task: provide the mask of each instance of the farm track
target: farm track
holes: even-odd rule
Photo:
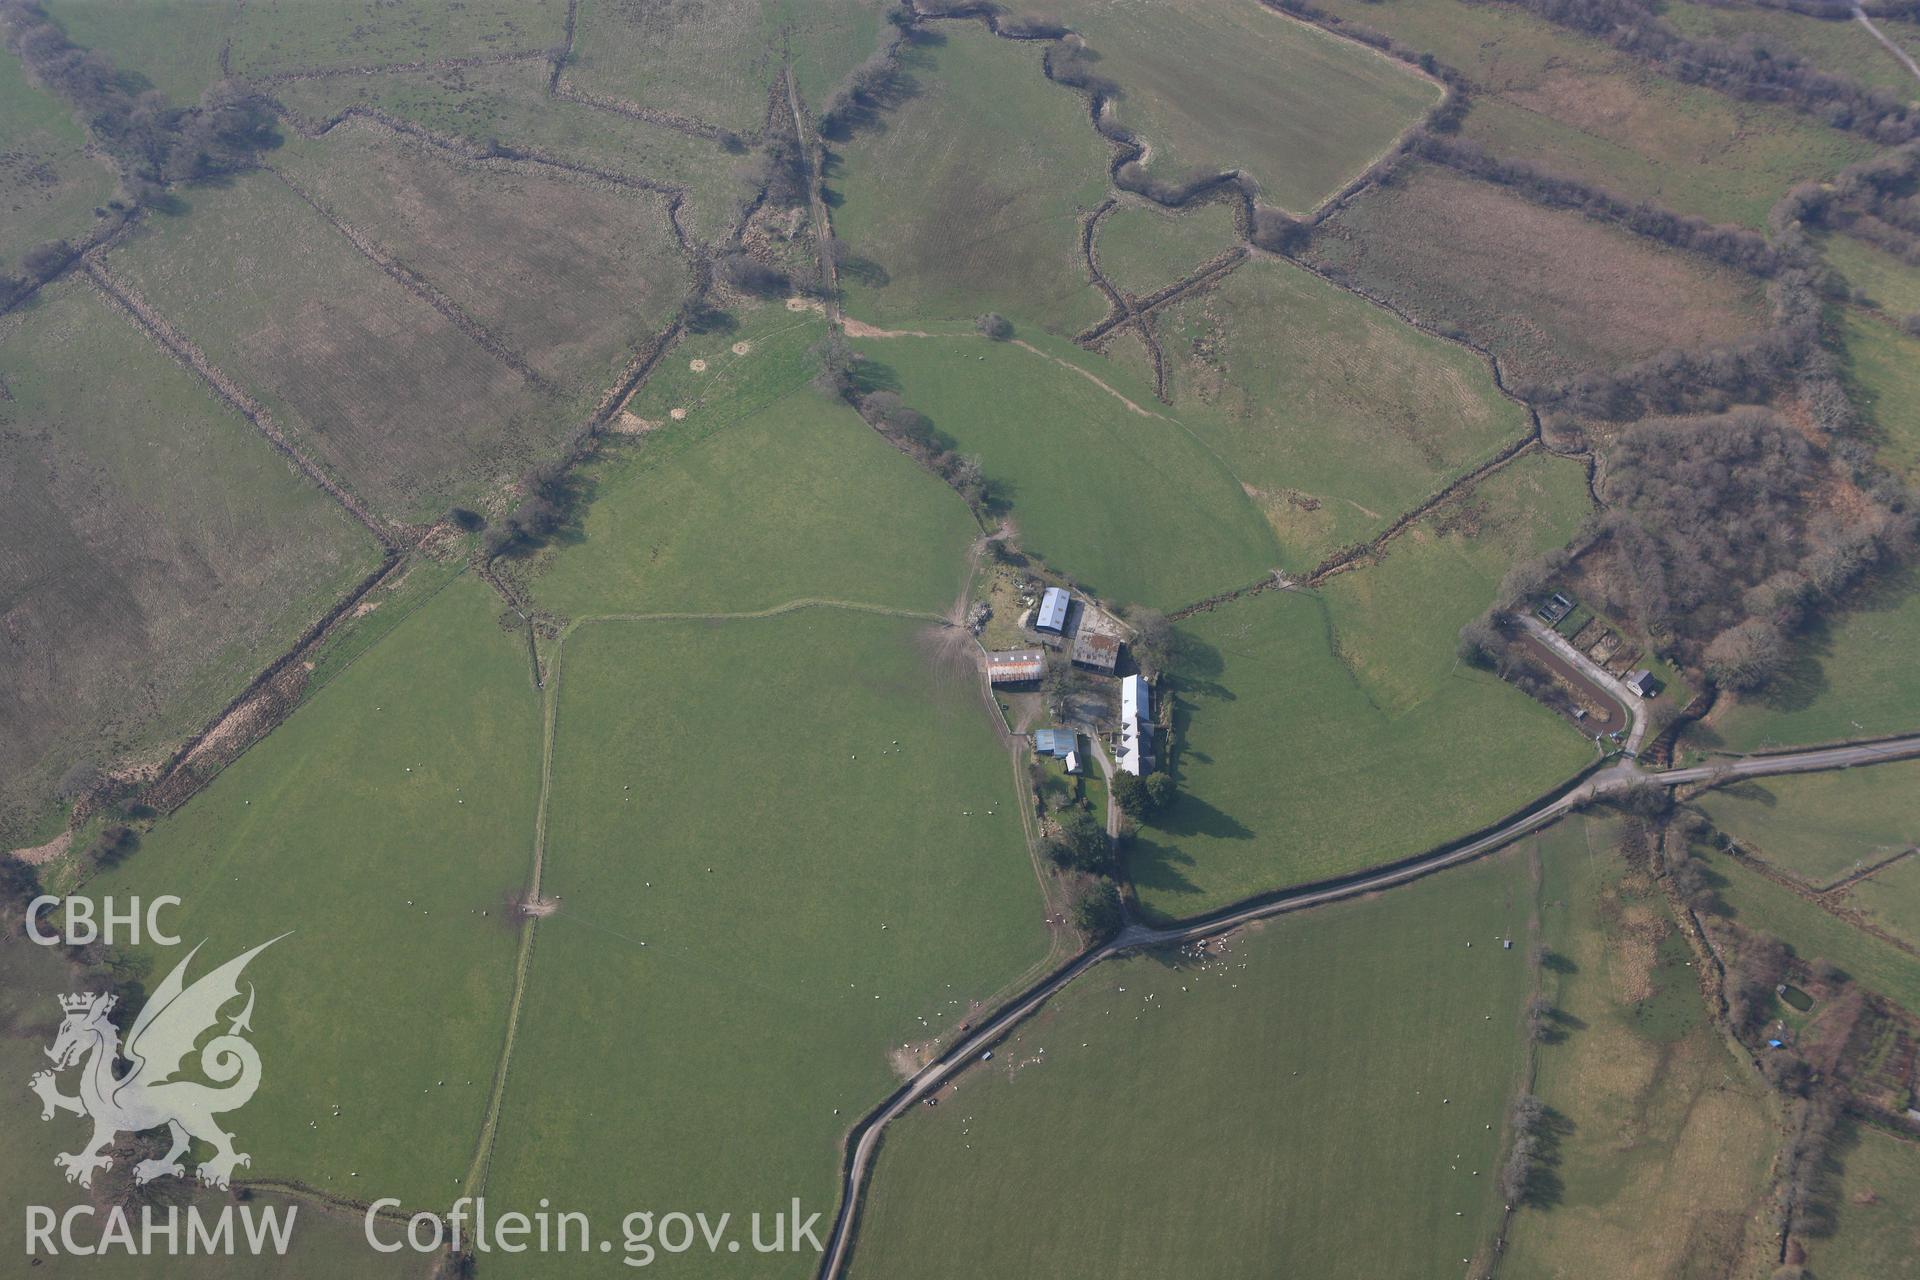
[[[1081,974],[1104,961],[1129,952],[1185,945],[1275,916],[1390,889],[1479,858],[1543,828],[1586,805],[1636,785],[1677,786],[1703,780],[1819,771],[1920,757],[1920,733],[1874,745],[1846,745],[1810,749],[1775,757],[1751,757],[1732,765],[1648,773],[1625,762],[1579,777],[1492,829],[1392,865],[1330,882],[1300,886],[1259,896],[1195,920],[1157,928],[1132,923],[1111,940],[1084,953],[975,1023],[976,1028],[865,1115],[852,1131],[843,1162],[839,1203],[818,1274],[819,1280],[839,1280],[845,1273],[857,1228],[861,1202],[885,1126],[952,1077]]]
[[[559,393],[556,385],[533,368],[524,356],[488,329],[418,272],[393,257],[368,235],[340,217],[278,167],[266,163],[262,167],[331,226],[363,256],[417,300],[432,308],[466,337],[537,390],[549,395]]]
[[[1876,24],[1857,2],[1852,5],[1851,16],[1861,25],[1903,65],[1916,79],[1920,79],[1920,66],[1906,50],[1891,39]]]
[[[564,64],[561,60],[554,60],[550,91],[551,95],[562,100],[573,101],[596,109],[608,111],[647,123],[689,132],[701,137],[718,138],[724,133],[715,126],[707,125],[702,122],[679,119],[662,118],[662,113],[647,113],[644,109],[620,103],[616,100],[600,100],[588,95],[581,94],[562,84]],[[517,1023],[520,1005],[519,1000],[524,980],[525,969],[530,960],[534,921],[529,919],[526,924],[519,971],[516,976],[515,998],[507,1030],[507,1045],[503,1051],[499,1074],[496,1081],[496,1094],[487,1119],[487,1127],[482,1137],[482,1153],[476,1155],[476,1163],[469,1177],[468,1191],[477,1189],[473,1184],[473,1179],[476,1174],[483,1182],[490,1167],[491,1145],[499,1114],[499,1102],[505,1086],[505,1074],[513,1036]],[[822,600],[807,600],[790,602],[772,609],[755,613],[716,615],[690,614],[660,614],[606,615],[576,620],[575,625],[586,622],[613,621],[684,620],[708,618],[725,619],[745,619],[774,616],[801,608],[812,607],[840,607],[866,610],[878,613],[889,613],[903,616],[931,618],[935,616],[875,606],[867,606],[849,602]],[[1170,294],[1165,290],[1160,292],[1169,296],[1153,295],[1158,301],[1143,302],[1133,309],[1130,316],[1120,318],[1105,331],[1110,332],[1131,321],[1137,325],[1154,356],[1156,372],[1156,391],[1164,399],[1165,376],[1159,349],[1150,332],[1151,326],[1145,323],[1144,316],[1153,307],[1211,281],[1203,278],[1204,271],[1169,288],[1179,289],[1177,294]],[[603,399],[601,410],[596,412],[596,417],[603,422],[610,416],[616,407],[642,383],[659,357],[671,344],[678,332],[678,325],[660,336],[637,356],[630,370],[630,376],[622,380],[626,387],[625,395],[616,395],[618,386]],[[534,891],[538,890],[544,851],[542,846],[546,817],[547,792],[551,769],[551,756],[554,730],[553,713],[550,704],[545,726],[545,750],[543,754],[543,775],[538,822],[540,830],[537,834],[532,876]],[[1538,423],[1537,416],[1534,420],[1536,435],[1519,443],[1506,458],[1501,458],[1458,480],[1419,508],[1401,517],[1394,528],[1379,537],[1370,547],[1375,550],[1394,532],[1427,511],[1444,499],[1448,492],[1492,470],[1522,451],[1538,437]],[[332,72],[316,71],[315,76],[330,74],[374,74],[383,70],[428,70],[443,66],[450,68],[455,65],[479,65],[484,63],[537,60],[545,54],[519,54],[515,55],[502,55],[487,59],[463,60],[449,60],[440,64],[421,64],[413,65],[403,64],[388,68],[356,69],[342,69]],[[1117,942],[1109,945],[1112,950],[1107,949],[1081,957],[1061,972],[1075,975],[1124,947],[1147,945],[1164,945],[1153,941],[1155,937],[1172,931],[1147,931],[1135,935],[1131,941]],[[1250,910],[1246,917],[1249,920],[1280,913],[1282,911],[1299,909],[1316,903],[1303,898],[1287,904],[1273,903]],[[253,1184],[264,1186],[270,1185],[298,1194],[305,1194],[328,1203],[344,1205],[354,1205],[351,1201],[340,1200],[295,1184]],[[507,155],[503,153],[495,153],[491,155],[475,154],[469,158],[485,160],[499,158],[526,160],[536,163],[554,163],[523,154]],[[942,1061],[951,1062],[957,1060],[964,1061],[965,1056],[962,1051],[965,1046],[972,1043],[971,1039],[956,1047],[927,1069],[932,1071]],[[575,0],[570,0],[567,13],[567,39],[568,49],[572,46],[576,5]],[[595,172],[583,166],[572,166],[559,161],[554,167],[561,168],[570,168],[576,171],[612,180],[620,180],[618,176]],[[1097,273],[1097,267],[1093,262],[1091,220],[1086,229],[1084,243],[1088,257],[1089,267]],[[1231,185],[1240,179],[1238,174],[1223,174],[1209,181],[1217,188],[1222,185]],[[392,565],[388,565],[343,604],[342,608],[350,604],[383,575]],[[1111,142],[1115,141],[1101,126],[1102,108],[1096,103],[1093,109],[1096,129]],[[419,136],[427,132],[402,122],[388,125],[400,132],[409,132]],[[472,151],[453,142],[430,139],[436,145],[465,153]],[[1350,886],[1338,891],[1338,896],[1350,896],[1356,893],[1371,891],[1367,887]],[[1064,979],[1059,984],[1051,988],[1036,999],[1031,1007],[1036,1007],[1064,984]],[[687,247],[689,241],[680,227],[677,215],[673,215],[675,230],[680,236],[683,248]],[[1025,1013],[1013,1012],[1009,1020],[1001,1026],[1001,1031],[1017,1022]],[[677,204],[678,189],[658,186],[647,186],[646,189],[673,193]],[[367,525],[385,545],[389,545],[377,525]],[[853,1197],[843,1194],[842,1207],[843,1217],[847,1212],[847,1205],[852,1202]],[[553,682],[557,689],[558,657],[560,651],[556,648],[554,661],[555,677]],[[1146,148],[1144,143],[1133,142],[1139,147],[1138,153],[1132,158],[1137,159],[1145,155]],[[1246,590],[1261,590],[1276,584],[1268,582],[1256,585]],[[351,108],[349,114],[358,114],[373,119],[373,114]],[[841,1236],[840,1222],[836,1221],[834,1238],[837,1243]],[[1236,266],[1248,254],[1244,248],[1238,251],[1241,256],[1231,265]],[[1215,930],[1224,926],[1216,924],[1191,927]],[[1352,566],[1351,562],[1326,571],[1330,573]],[[1369,179],[1364,175],[1355,182],[1362,188]],[[1397,313],[1397,309],[1377,299],[1369,299],[1379,305],[1387,306]],[[796,130],[799,126],[798,105],[797,100],[793,103],[796,114]],[[1401,880],[1384,881],[1380,887],[1403,882]],[[1024,997],[1017,997],[1009,1008],[1013,1009]],[[1500,380],[1497,362],[1494,366],[1496,382]],[[1516,400],[1505,387],[1501,386],[1502,393]],[[1442,865],[1453,865],[1452,861],[1435,864],[1430,870]],[[994,25],[990,16],[984,19],[991,29]],[[1116,170],[1128,161],[1120,160],[1114,166]],[[1252,208],[1252,197],[1247,195],[1247,208]],[[225,66],[227,50],[222,49],[222,61]],[[1225,270],[1217,270],[1214,278],[1225,274]],[[355,513],[363,524],[367,524],[367,519]],[[977,15],[954,14],[941,16],[981,16]],[[1592,464],[1589,458],[1589,473],[1591,485]],[[1410,880],[1414,873],[1407,872],[1403,874]],[[235,407],[246,413],[239,403],[235,403]],[[823,1274],[836,1274],[831,1270],[823,1270]],[[291,452],[291,446],[284,446],[285,451]],[[287,75],[287,79],[304,77]],[[788,86],[790,92],[792,87],[790,76]],[[255,421],[256,427],[262,427],[262,423]],[[1034,38],[1008,36],[1005,38]],[[1528,405],[1528,412],[1532,415],[1532,408]],[[1362,557],[1354,556],[1355,563]],[[284,175],[275,174],[285,181]],[[996,30],[995,35],[1005,34]],[[338,123],[340,118],[336,118],[333,123]],[[96,286],[101,282],[96,278]],[[203,372],[196,367],[195,372]],[[174,352],[177,359],[180,353]],[[1357,289],[1349,291],[1360,293]],[[299,455],[292,454],[297,460]],[[1424,870],[1416,874],[1425,874]],[[1335,900],[1332,896],[1327,901]],[[216,390],[220,389],[216,383]]]
[[[760,610],[736,612],[697,612],[615,613],[587,615],[570,620],[556,637],[547,678],[539,687],[543,699],[541,777],[525,902],[532,903],[540,899],[544,873],[558,725],[559,690],[564,668],[563,657],[567,640],[582,627],[613,623],[762,621],[817,608],[924,621],[941,626],[956,626],[951,615],[864,602],[806,596]],[[484,1190],[490,1171],[518,1027],[522,1012],[540,915],[529,910],[524,917],[506,1028],[489,1104],[472,1162],[462,1184],[462,1195],[477,1196]],[[1060,940],[1053,936],[1047,956],[988,1000],[1000,1000],[1056,962]],[[1027,803],[1022,804],[1022,819],[1031,857],[1036,846]],[[1043,877],[1040,885],[1043,901],[1052,907]]]

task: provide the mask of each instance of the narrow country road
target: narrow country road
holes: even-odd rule
[[[843,1165],[839,1205],[819,1271],[820,1280],[842,1280],[851,1251],[860,1193],[871,1174],[874,1155],[885,1127],[992,1046],[1001,1036],[1088,969],[1123,952],[1142,948],[1175,946],[1214,936],[1254,921],[1394,887],[1484,855],[1548,825],[1590,801],[1639,783],[1672,787],[1694,782],[1831,770],[1920,757],[1920,733],[1871,744],[1831,746],[1775,755],[1749,757],[1708,766],[1650,773],[1625,760],[1600,770],[1583,782],[1540,803],[1484,836],[1372,874],[1362,874],[1325,887],[1305,886],[1268,895],[1193,922],[1161,928],[1130,924],[1111,940],[1078,956],[976,1023],[975,1028],[882,1101],[855,1129]]]
[[[1887,48],[1916,78],[1920,80],[1920,65],[1903,48],[1882,32],[1856,2],[1852,9],[1852,17],[1867,29],[1877,41]]]
[[[1630,725],[1625,744],[1625,754],[1637,758],[1648,721],[1645,704],[1619,680],[1565,638],[1530,614],[1521,614],[1518,618],[1528,633],[1574,667],[1618,702],[1626,712]]]

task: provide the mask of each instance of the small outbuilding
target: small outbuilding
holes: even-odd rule
[[[989,652],[986,658],[990,684],[997,685],[1031,682],[1041,679],[1044,673],[1045,654],[1041,648]]]
[[[1035,630],[1063,634],[1067,623],[1071,602],[1071,594],[1063,588],[1049,587],[1045,591],[1032,624]]]
[[[1074,639],[1071,654],[1072,662],[1107,673],[1113,673],[1117,662],[1121,643],[1119,636],[1091,629],[1084,621]]]
[[[1653,675],[1649,669],[1642,668],[1631,672],[1625,680],[1626,687],[1634,694],[1642,699],[1655,697],[1663,686]]]
[[[1073,730],[1049,728],[1036,730],[1033,736],[1034,750],[1040,755],[1065,760],[1077,753],[1077,735]]]

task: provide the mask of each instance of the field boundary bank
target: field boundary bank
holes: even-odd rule
[[[1197,177],[1171,187],[1144,176],[1144,165],[1152,150],[1149,142],[1111,117],[1113,94],[1099,84],[1060,78],[1053,65],[1052,50],[1069,37],[1085,39],[1065,24],[1038,19],[1014,28],[1003,24],[1001,12],[991,3],[965,3],[934,13],[921,9],[917,0],[900,0],[918,24],[948,21],[978,21],[996,38],[1049,45],[1041,61],[1045,79],[1085,96],[1090,125],[1110,145],[1109,182],[1117,189],[1173,211],[1210,199],[1234,199],[1241,205],[1236,221],[1250,229],[1256,225],[1258,208],[1266,207],[1297,222],[1317,223],[1342,201],[1372,182],[1381,167],[1406,148],[1419,131],[1452,101],[1456,87],[1423,67],[1337,29],[1308,20],[1277,5],[1258,0],[1261,8],[1279,18],[1314,30],[1395,64],[1399,69],[1442,90],[1439,100],[1405,127],[1386,148],[1346,183],[1309,212],[1299,213],[1277,205],[1260,206],[1257,185],[1238,168]],[[1121,171],[1130,165],[1142,166],[1142,178],[1124,177]]]
[[[1727,842],[1726,851],[1738,863],[1776,886],[1817,907],[1839,922],[1890,946],[1910,957],[1920,959],[1920,947],[1888,932],[1849,907],[1845,907],[1837,901],[1845,888],[1815,888],[1778,869],[1738,839],[1721,830]],[[1882,868],[1884,863],[1848,881],[1849,885]],[[1897,863],[1904,854],[1887,861]]]
[[[74,273],[84,273],[91,255],[103,254],[130,236],[135,226],[145,215],[144,209],[137,207],[128,211],[110,226],[96,229],[87,239],[74,246],[75,253],[60,268],[44,278],[32,277],[0,309],[0,319],[15,315],[26,316],[28,304],[45,288]]]
[[[1633,785],[1678,786],[1693,780],[1690,769],[1651,774],[1625,765],[1594,761],[1503,824],[1441,844],[1422,854],[1338,878],[1256,895],[1206,914],[1156,928],[1133,924],[1109,941],[1085,952],[1000,1009],[975,1020],[978,1028],[864,1115],[850,1132],[851,1141],[843,1154],[840,1198],[817,1280],[841,1280],[855,1244],[861,1209],[885,1128],[918,1098],[964,1068],[978,1050],[1003,1038],[1085,970],[1125,952],[1175,946],[1281,915],[1398,887],[1482,858],[1560,820],[1588,804]],[[1910,758],[1913,753],[1857,761],[1840,758],[1858,748],[1841,745],[1803,750],[1804,768],[1783,768],[1771,772],[1809,772],[1858,767]],[[1894,741],[1920,748],[1920,735],[1907,735]],[[1766,776],[1769,771],[1755,768],[1745,776]]]
[[[205,383],[221,401],[240,414],[309,481],[326,493],[357,522],[367,529],[390,554],[397,554],[402,547],[383,523],[375,518],[340,482],[335,481],[282,433],[266,409],[209,361],[203,352],[129,286],[114,276],[98,257],[86,260],[83,270],[98,289],[174,360]]]
[[[1455,121],[1472,110],[1473,96],[1485,87],[1430,51],[1417,51],[1394,37],[1318,8],[1308,0],[1253,0],[1263,8],[1375,52],[1444,86],[1448,96],[1377,158],[1371,167],[1316,209],[1308,224],[1317,227],[1410,157],[1425,160],[1549,210],[1572,213],[1664,247],[1767,281],[1778,271],[1762,272],[1745,260],[1716,256],[1705,249],[1665,240],[1636,224],[1635,213],[1655,213],[1671,223],[1683,223],[1692,217],[1645,200],[1629,200],[1608,189],[1542,164],[1481,151],[1482,158],[1494,166],[1512,165],[1553,181],[1560,198],[1469,168],[1454,141],[1458,128],[1435,129],[1435,120]],[[1676,84],[1689,84],[1733,101],[1773,101],[1765,98],[1744,98],[1711,84],[1686,80],[1621,48],[1639,66]],[[1591,34],[1572,24],[1545,17],[1528,4],[1514,0],[1532,19],[1570,31],[1574,37]],[[1818,113],[1785,104],[1817,124],[1828,124]],[[1757,237],[1755,230],[1740,224],[1712,224]]]
[[[1528,850],[1527,865],[1531,891],[1529,908],[1527,961],[1530,973],[1529,990],[1516,1031],[1522,1042],[1522,1064],[1517,1074],[1515,1096],[1534,1095],[1538,1080],[1541,1041],[1528,1028],[1526,1020],[1534,1001],[1544,996],[1543,984],[1546,967],[1541,960],[1543,942],[1544,864],[1537,841]],[[1479,1270],[1482,1280],[1496,1280],[1504,1261],[1506,1244],[1521,1205],[1518,1201],[1504,1204],[1494,1235],[1481,1248],[1491,1250]],[[1500,1152],[1502,1169],[1513,1153],[1516,1136],[1512,1122],[1513,1109],[1510,1105],[1502,1121]]]
[[[686,196],[684,185],[606,169],[554,155],[537,148],[521,147],[501,142],[487,148],[455,135],[445,134],[377,107],[352,104],[330,116],[318,119],[304,116],[276,98],[271,100],[275,110],[301,137],[315,141],[354,121],[365,121],[396,134],[403,135],[473,163],[508,162],[551,169],[629,189],[640,190],[677,200]]]
[[[370,1202],[325,1191],[300,1180],[269,1178],[265,1179],[234,1179],[233,1188],[280,1195],[317,1204],[326,1213],[350,1213],[362,1219],[370,1212],[381,1219],[403,1224],[412,1216],[402,1206],[374,1210]]]
[[[1246,597],[1275,589],[1316,588],[1337,574],[1365,569],[1400,534],[1462,491],[1501,469],[1537,446],[1550,456],[1560,456],[1547,449],[1536,432],[1504,445],[1494,454],[1396,518],[1371,540],[1336,551],[1298,580],[1287,577],[1277,569],[1261,579],[1169,612],[1169,620],[1181,621]]]
[[[977,1029],[868,1112],[849,1133],[853,1140],[843,1153],[841,1198],[817,1280],[841,1280],[856,1244],[860,1215],[885,1128],[925,1093],[961,1071],[987,1045],[995,1043],[1034,1014],[1078,976],[1102,962],[1127,953],[1176,946],[1277,915],[1335,902],[1411,882],[1490,853],[1562,816],[1554,816],[1513,832],[1507,839],[1461,857],[1458,840],[1385,866],[1254,896],[1211,913],[1157,927],[1130,924],[1118,936],[1085,951],[997,1010],[975,1020]],[[1604,763],[1596,760],[1522,813],[1550,812],[1553,804],[1576,793]],[[1463,838],[1466,850],[1474,847],[1471,836]]]
[[[560,696],[567,640],[585,626],[612,623],[763,621],[817,608],[957,626],[949,616],[871,603],[805,597],[756,611],[732,613],[700,613],[684,612],[587,615],[567,621],[556,638],[546,680],[537,688],[543,703],[541,777],[532,854],[526,890],[527,904],[538,902],[542,893],[557,741],[560,730]],[[542,913],[530,911],[524,916],[507,1021],[489,1105],[462,1190],[467,1195],[480,1195],[490,1178],[519,1024],[523,1011]],[[1061,936],[1051,928],[1043,956],[980,1002],[985,1008],[1031,986],[1037,977],[1060,963]],[[1038,864],[1030,825],[1029,805],[1017,755],[1009,752],[1015,774],[1015,792],[1021,805],[1023,840],[1034,866],[1042,910],[1051,913],[1053,902]],[[1020,735],[1008,733],[1002,741],[1019,742]],[[978,680],[985,676],[974,663]]]
[[[1249,258],[1252,252],[1246,244],[1237,244],[1211,257],[1187,275],[1144,296],[1123,293],[1117,309],[1072,338],[1076,344],[1091,347],[1099,346],[1115,331],[1131,322],[1144,325],[1148,317],[1163,306],[1182,299],[1225,277]],[[1088,242],[1087,249],[1091,266],[1097,272],[1092,263],[1092,245]],[[1100,282],[1106,288],[1105,276],[1100,276]]]
[[[1132,298],[1111,283],[1099,266],[1096,245],[1100,223],[1118,204],[1118,200],[1110,196],[1082,220],[1080,239],[1083,257],[1092,282],[1108,298],[1109,312],[1101,321],[1073,339],[1077,344],[1093,348],[1098,341],[1122,327],[1130,327],[1140,338],[1152,363],[1155,397],[1171,408],[1166,388],[1165,360],[1157,338],[1140,308]]]
[[[761,133],[745,134],[689,116],[648,108],[633,102],[581,89],[568,82],[565,69],[573,56],[577,19],[577,0],[570,0],[564,21],[564,40],[560,57],[550,48],[377,64],[297,67],[245,77],[262,86],[333,79],[422,74],[544,62],[550,66],[546,87],[547,97],[714,142],[735,138],[748,143],[760,141]],[[230,76],[230,41],[222,48],[222,74]]]
[[[1920,848],[1910,847],[1900,850],[1874,863],[1819,888],[1818,892],[1825,894],[1838,894],[1876,875],[1887,868],[1919,853]]]
[[[493,54],[463,56],[382,64],[295,67],[283,71],[243,76],[254,83],[265,85],[339,78],[461,70],[551,60],[550,50],[511,51]]]
[[[1598,455],[1592,450],[1568,450],[1549,443],[1537,406],[1512,388],[1497,354],[1468,336],[1444,333],[1391,300],[1355,284],[1331,276],[1314,264],[1286,255],[1273,255],[1364,301],[1386,311],[1420,333],[1467,350],[1478,356],[1488,369],[1497,393],[1523,410],[1528,422],[1528,432],[1401,515],[1372,540],[1336,551],[1313,568],[1299,583],[1311,587],[1379,552],[1396,535],[1468,485],[1481,480],[1536,444],[1550,456],[1580,461],[1584,464],[1589,501],[1594,507],[1603,506],[1597,491]],[[1295,583],[1278,574],[1169,612],[1169,618],[1177,621],[1247,595]]]
[[[532,367],[525,357],[488,329],[425,277],[384,250],[374,239],[319,202],[317,198],[272,163],[263,163],[262,167],[343,237],[359,254],[395,282],[409,295],[432,309],[477,346],[538,391],[555,395],[559,388]]]
[[[303,704],[303,697],[280,707],[263,707],[263,724],[241,726],[242,732],[204,760],[198,753],[237,715],[268,692],[270,687],[298,661],[318,648],[335,626],[380,584],[408,563],[407,556],[391,551],[383,561],[321,615],[287,650],[271,661],[163,763],[153,780],[142,789],[142,799],[165,816],[177,811]]]

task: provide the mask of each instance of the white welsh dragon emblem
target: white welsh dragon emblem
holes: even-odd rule
[[[89,1188],[95,1171],[112,1166],[108,1150],[116,1134],[168,1127],[172,1146],[162,1158],[141,1160],[135,1167],[135,1182],[144,1184],[164,1175],[186,1176],[180,1158],[194,1138],[215,1147],[215,1154],[198,1166],[199,1181],[212,1187],[227,1188],[234,1168],[251,1164],[213,1117],[245,1105],[257,1090],[261,1071],[259,1053],[240,1033],[249,1030],[255,995],[249,983],[245,1009],[199,1051],[200,1070],[220,1087],[174,1078],[204,1032],[217,1024],[221,1008],[239,996],[239,977],[247,963],[279,937],[242,954],[186,987],[185,972],[199,946],[171,971],[135,1018],[122,1051],[118,1030],[108,1018],[116,997],[96,992],[59,997],[66,1016],[48,1053],[56,1068],[34,1074],[29,1085],[42,1100],[44,1121],[60,1110],[93,1119],[93,1138],[76,1153],[55,1156],[68,1181]],[[82,1065],[77,1097],[58,1092],[55,1071]],[[123,1055],[132,1066],[124,1075],[115,1075],[115,1061]]]

